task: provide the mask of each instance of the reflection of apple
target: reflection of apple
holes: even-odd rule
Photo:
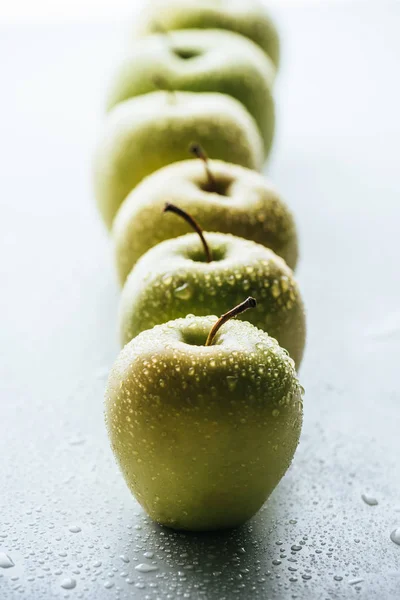
[[[292,272],[284,261],[264,246],[245,239],[226,234],[204,232],[211,253],[212,261],[206,263],[205,252],[197,234],[193,233],[161,242],[141,257],[128,277],[122,292],[120,310],[120,324],[121,340],[124,345],[142,331],[155,325],[193,313],[199,316],[223,313],[226,306],[233,306],[239,303],[245,293],[249,293],[258,299],[258,307],[243,317],[278,340],[280,345],[285,348],[298,366],[301,362],[305,341],[305,314],[300,292]]]
[[[298,444],[302,421],[302,390],[296,377],[293,362],[271,337],[247,322],[232,320],[224,324],[216,334],[211,345],[205,345],[209,332],[215,325],[216,317],[199,317],[190,316],[154,327],[140,334],[123,349],[110,374],[105,401],[106,422],[112,447],[127,484],[139,502],[155,521],[176,529],[205,530],[228,528],[244,523],[262,506],[288,468]]]
[[[181,29],[224,29],[233,31],[251,39],[265,51],[277,66],[279,62],[279,39],[277,30],[271,18],[260,0],[167,0],[150,0],[135,27],[134,35],[142,37],[161,30],[166,31]]]
[[[209,167],[214,181],[209,180],[207,173],[201,161],[186,160],[161,169],[144,180],[124,201],[113,223],[113,235],[119,280],[123,283],[132,268],[141,255],[159,242],[185,234],[189,231],[187,224],[171,215],[162,213],[165,202],[175,203],[193,216],[206,231],[229,233],[252,240],[270,248],[285,260],[293,270],[296,266],[298,251],[298,241],[295,223],[292,214],[277,192],[263,176],[249,169],[219,161],[209,161]]]
[[[261,168],[263,160],[263,144],[255,121],[241,103],[227,95],[216,93],[171,92],[159,91],[130,99],[117,105],[108,115],[102,136],[99,141],[94,161],[94,180],[96,196],[101,214],[109,228],[121,203],[137,184],[148,175],[167,164],[186,159],[188,146],[195,140],[206,148],[210,156],[257,170]]]
[[[108,109],[127,99],[157,90],[156,83],[161,77],[168,89],[195,92],[218,92],[230,95],[240,101],[254,118],[258,125],[265,144],[265,155],[267,155],[271,146],[274,130],[274,104],[271,91],[275,70],[273,64],[261,49],[244,37],[228,31],[218,30],[192,30],[173,32],[167,35],[152,35],[132,45],[127,51],[116,68],[109,90],[107,103]]]

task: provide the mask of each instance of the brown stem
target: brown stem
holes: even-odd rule
[[[217,191],[217,184],[213,174],[210,168],[209,160],[207,155],[199,143],[192,143],[189,148],[189,151],[193,154],[198,158],[203,161],[210,186],[213,191]]]
[[[207,340],[205,345],[209,347],[212,343],[218,330],[229,320],[249,309],[256,307],[257,303],[253,297],[248,297],[246,300],[226,313],[222,315],[214,325],[208,335]]]
[[[204,248],[206,256],[207,262],[210,263],[212,259],[211,251],[204,237],[203,232],[200,226],[194,218],[189,214],[185,211],[178,207],[170,203],[166,203],[164,208],[164,212],[171,212],[181,217],[196,231],[200,238]]]

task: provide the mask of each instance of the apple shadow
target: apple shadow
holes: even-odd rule
[[[239,528],[212,532],[195,532],[175,531],[153,523],[149,524],[157,538],[162,539],[161,546],[163,550],[163,566],[169,581],[168,589],[171,594],[171,576],[176,586],[175,593],[179,590],[193,594],[197,597],[215,598],[219,600],[234,598],[247,598],[257,591],[265,598],[272,592],[277,583],[267,568],[268,555],[277,551],[276,538],[277,509],[279,512],[279,503],[275,499],[263,506],[253,518]]]

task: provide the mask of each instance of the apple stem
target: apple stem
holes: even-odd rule
[[[210,168],[209,160],[207,155],[199,143],[192,143],[189,148],[190,152],[198,158],[203,161],[210,186],[212,190],[217,191],[217,186],[216,181],[212,172]]]
[[[166,80],[163,76],[157,75],[155,75],[152,79],[154,85],[157,89],[157,90],[166,92],[168,98],[171,103],[175,103],[177,99],[176,95],[175,90],[169,88]]]
[[[203,245],[205,251],[206,257],[208,263],[212,262],[212,256],[211,251],[204,237],[203,231],[200,226],[194,218],[189,214],[185,211],[178,207],[170,203],[166,203],[163,212],[171,212],[179,216],[185,220],[196,232],[199,236]]]
[[[218,330],[229,320],[237,316],[242,313],[251,308],[256,308],[257,304],[256,300],[252,297],[248,297],[247,299],[226,313],[222,315],[214,325],[208,335],[205,346],[209,346],[213,344],[212,343]]]

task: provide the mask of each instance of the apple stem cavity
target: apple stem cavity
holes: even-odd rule
[[[216,334],[221,327],[229,320],[237,316],[242,313],[251,308],[255,308],[257,305],[256,299],[252,297],[248,297],[247,299],[226,313],[222,315],[214,325],[210,331],[206,341],[206,346],[211,346]]]
[[[217,191],[217,184],[213,174],[210,168],[209,159],[207,155],[199,143],[192,143],[189,148],[189,151],[193,154],[198,158],[203,161],[211,190],[213,191]]]
[[[166,203],[163,212],[171,212],[179,216],[185,220],[196,232],[199,236],[203,245],[205,251],[206,257],[208,263],[212,262],[212,256],[211,251],[204,237],[202,229],[195,219],[189,214],[185,211],[178,207],[170,203]]]

